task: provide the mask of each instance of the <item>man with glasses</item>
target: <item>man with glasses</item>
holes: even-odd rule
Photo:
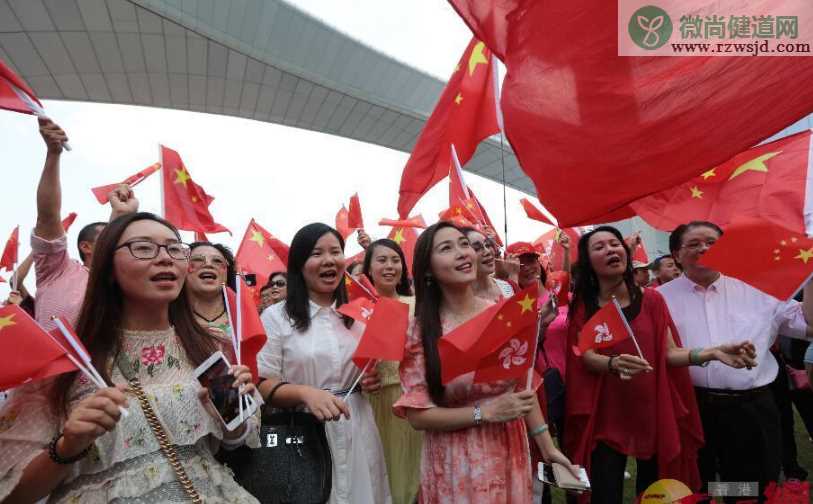
[[[61,220],[60,156],[67,136],[59,126],[47,119],[39,118],[40,132],[47,146],[47,156],[37,190],[37,221],[31,236],[31,244],[37,286],[35,312],[37,322],[48,331],[55,327],[51,317],[64,316],[72,324],[76,324],[81,306],[83,302],[96,239],[107,223],[97,222],[87,225],[78,233],[78,246],[81,262],[71,259],[67,250],[67,239]],[[127,185],[122,185],[110,193],[109,198],[112,210],[110,220],[127,213],[137,212],[139,203]]]
[[[736,369],[714,362],[703,366],[692,363],[690,373],[697,395],[699,409],[704,428],[706,445],[699,453],[698,460],[701,477],[705,485],[716,480],[717,473],[721,482],[733,482],[724,488],[712,486],[709,490],[713,494],[720,490],[728,491],[737,488],[737,482],[759,482],[759,495],[763,494],[767,483],[778,480],[781,460],[781,434],[778,408],[769,386],[777,376],[778,364],[769,350],[776,340],[778,333],[800,339],[812,339],[813,332],[807,322],[813,318],[813,290],[809,283],[805,288],[805,302],[790,301],[782,302],[738,280],[702,266],[698,262],[704,253],[719,239],[723,232],[716,224],[704,221],[695,221],[677,227],[670,236],[670,252],[683,268],[685,274],[657,288],[666,301],[684,347],[693,349],[691,355],[704,348],[728,342],[752,341],[759,365],[752,369]]]

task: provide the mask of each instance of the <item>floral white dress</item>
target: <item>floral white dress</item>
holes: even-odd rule
[[[188,360],[173,329],[161,331],[140,332],[124,331],[121,351],[138,377],[152,406],[176,448],[180,460],[198,492],[207,503],[254,504],[257,500],[236,483],[228,470],[213,458],[224,430],[221,422],[206,411],[196,394],[200,387],[193,375],[194,367]],[[73,466],[70,474],[50,495],[48,503],[151,503],[184,502],[188,500],[173,471],[162,453],[135,397],[129,394],[129,416],[121,418],[116,428],[96,440],[89,455]],[[0,413],[0,502],[14,489],[30,461],[45,449],[52,438],[61,428],[61,421],[50,413],[47,392],[52,382],[42,382],[17,388]],[[96,387],[80,375],[70,391],[69,410],[94,391]],[[247,444],[258,447],[257,423],[251,418]],[[117,367],[112,367],[112,382],[125,385],[126,381]]]
[[[344,326],[342,318],[333,307],[322,307],[310,302],[311,327],[302,333],[294,328],[284,310],[284,303],[278,303],[265,310],[261,317],[269,339],[258,355],[258,372],[261,377],[280,378],[285,381],[335,391],[349,388],[360,371],[350,360],[365,326],[357,321],[349,330]],[[332,488],[329,504],[390,504],[391,498],[382,446],[370,403],[361,393],[353,393],[347,401],[352,414],[350,419],[326,423],[326,433],[333,461]]]

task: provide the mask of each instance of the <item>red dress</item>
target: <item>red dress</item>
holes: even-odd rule
[[[617,375],[592,373],[585,366],[582,358],[568,350],[567,376],[565,448],[573,463],[585,466],[589,475],[591,455],[599,440],[622,454],[641,459],[656,457],[660,478],[675,478],[696,490],[701,486],[697,463],[697,451],[704,443],[702,427],[695,398],[688,371],[685,367],[669,367],[666,361],[667,348],[665,335],[670,328],[676,344],[680,345],[679,335],[663,298],[657,291],[648,288],[643,290],[641,311],[630,324],[644,357],[655,370],[650,373],[640,373],[627,381],[622,381]],[[578,334],[585,322],[583,307],[578,307],[569,327],[569,348],[577,344]],[[606,355],[623,353],[637,355],[633,340],[627,339],[610,348],[598,351]]]

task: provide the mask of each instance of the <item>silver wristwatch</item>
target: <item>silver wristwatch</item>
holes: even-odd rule
[[[479,404],[475,404],[474,406],[473,415],[474,424],[479,425],[483,423],[483,417],[481,408]]]

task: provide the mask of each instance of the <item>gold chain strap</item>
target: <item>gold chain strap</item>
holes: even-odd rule
[[[175,473],[185,492],[191,501],[196,504],[202,504],[203,500],[195,488],[179,459],[174,446],[170,441],[168,436],[164,428],[156,415],[145,394],[138,378],[134,377],[128,381],[139,402],[146,419],[158,442],[161,450]]]

